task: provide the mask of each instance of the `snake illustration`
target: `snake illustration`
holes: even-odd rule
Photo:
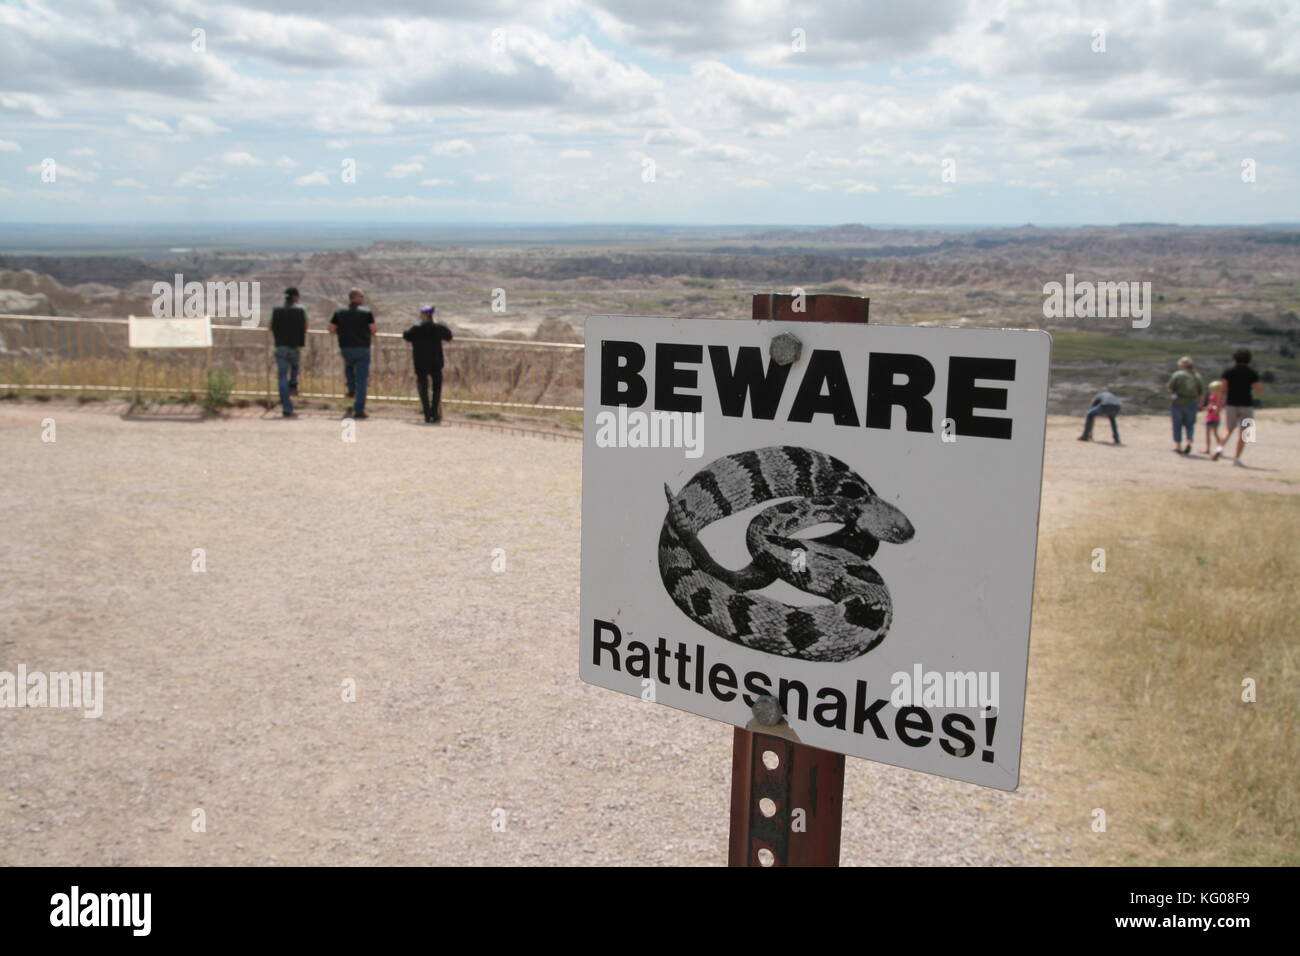
[[[777,445],[720,457],[695,474],[676,495],[665,485],[669,505],[659,540],[658,567],[666,590],[683,613],[717,636],[764,652],[810,661],[846,661],[867,653],[884,639],[892,619],[892,600],[884,581],[869,564],[881,541],[900,544],[914,537],[913,525],[899,509],[879,497],[863,478],[842,461],[813,449]],[[753,563],[736,572],[717,564],[697,537],[712,522],[772,499],[787,499],[760,511],[749,523],[745,539]],[[831,603],[797,607],[751,592],[767,586],[779,578],[804,591],[827,598]],[[820,523],[841,523],[843,528],[819,539],[799,539],[792,535]]]

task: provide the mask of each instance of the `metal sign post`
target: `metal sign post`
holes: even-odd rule
[[[766,733],[735,727],[734,731],[728,866],[838,866],[840,853],[845,756]],[[867,323],[869,299],[844,295],[754,294],[752,302],[752,319],[761,320]],[[784,722],[776,699],[767,696],[754,704],[756,723],[771,726]]]

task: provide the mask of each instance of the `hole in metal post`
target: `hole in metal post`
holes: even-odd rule
[[[777,807],[775,801],[767,797],[765,797],[759,800],[759,808],[764,817],[772,818],[775,815]]]
[[[765,750],[762,755],[762,761],[765,767],[769,770],[776,770],[780,764],[780,759],[777,753],[771,750]]]
[[[767,848],[760,848],[757,855],[761,865],[765,867],[773,866],[775,862],[775,857],[772,851]]]

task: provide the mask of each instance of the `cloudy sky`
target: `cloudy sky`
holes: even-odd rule
[[[1300,3],[1286,0],[824,0],[120,0],[0,0],[0,222],[285,220],[486,222],[887,223],[1275,222],[1300,220]]]

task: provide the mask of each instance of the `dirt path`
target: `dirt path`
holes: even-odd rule
[[[426,429],[395,413],[360,423],[356,443],[344,442],[337,419],[313,416],[290,422],[250,414],[224,421],[124,420],[114,408],[0,404],[0,577],[0,670],[104,670],[106,713],[96,721],[66,710],[0,710],[0,864],[298,864],[721,863],[725,858],[731,731],[724,725],[584,685],[576,677],[580,445],[460,428]],[[843,861],[847,864],[1019,863],[1069,858],[1074,836],[1045,828],[1038,756],[1052,742],[1029,739],[1021,791],[1009,795],[859,760],[848,761]],[[1300,423],[1265,413],[1249,470],[1166,452],[1164,419],[1124,419],[1125,448],[1075,442],[1077,420],[1051,420],[1043,517],[1046,532],[1084,516],[1131,483],[1295,493],[1300,486]],[[58,441],[41,442],[42,420],[53,418]],[[190,828],[197,809],[206,814],[206,833]],[[345,681],[356,681],[356,702],[343,702]],[[204,549],[206,572],[194,572],[195,549]]]

